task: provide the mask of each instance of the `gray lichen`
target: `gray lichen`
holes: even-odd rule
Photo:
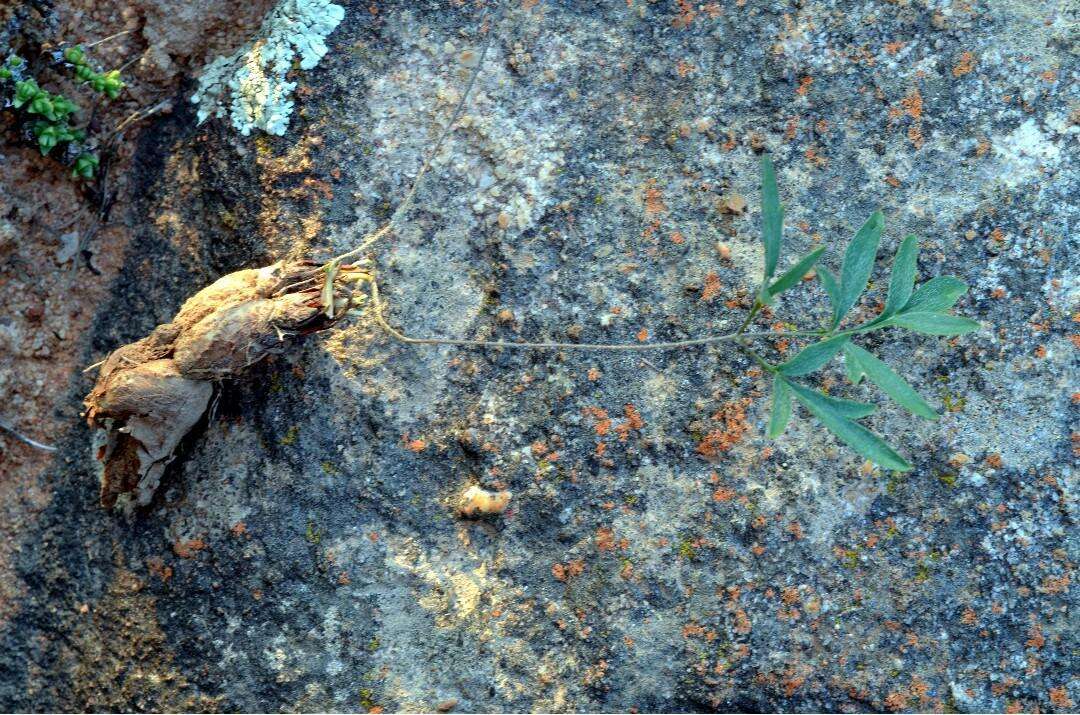
[[[198,117],[199,123],[212,116],[220,118],[228,113],[234,126],[246,137],[254,127],[275,135],[284,135],[294,106],[291,96],[296,84],[287,80],[287,74],[297,60],[300,69],[308,70],[316,66],[328,50],[325,39],[344,18],[344,8],[326,0],[284,0],[265,19],[257,38],[229,56],[216,58],[204,71],[191,101],[199,106]]]

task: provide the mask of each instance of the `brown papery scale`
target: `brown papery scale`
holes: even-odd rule
[[[87,422],[96,430],[97,457],[103,466],[100,497],[102,506],[112,508],[122,494],[127,494],[141,507],[150,502],[179,443],[207,411],[216,381],[235,377],[270,354],[281,353],[291,345],[290,338],[327,329],[337,322],[351,305],[352,293],[348,284],[365,274],[350,266],[333,267],[332,295],[325,289],[327,273],[311,261],[295,261],[229,273],[187,300],[171,322],[158,326],[147,337],[114,350],[102,364],[96,384],[85,399]]]

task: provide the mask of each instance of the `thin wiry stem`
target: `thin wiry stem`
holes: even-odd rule
[[[130,33],[132,30],[124,30],[95,41],[91,43],[82,45],[83,49],[88,49],[116,38]]]
[[[498,17],[492,27],[487,27],[487,37],[484,43],[476,65],[448,122],[444,127],[413,180],[412,186],[386,224],[373,233],[365,237],[357,247],[338,256],[325,264],[322,268],[327,269],[334,263],[344,263],[363,254],[368,248],[393,230],[411,206],[423,178],[430,168],[433,161],[439,150],[459,119],[479,75],[494,36],[494,26],[498,24]],[[480,24],[482,28],[486,26],[489,8],[485,7]]]
[[[170,104],[172,100],[164,100],[150,107],[138,110],[129,116],[124,120],[108,135],[107,140],[111,140],[111,138],[119,133],[131,123],[144,119],[159,111]]]
[[[783,338],[805,336],[815,336],[819,334],[811,331],[788,331],[740,332],[667,342],[634,344],[620,343],[600,343],[528,342],[497,341],[409,337],[390,325],[382,314],[383,308],[376,282],[371,281],[372,314],[375,321],[386,333],[399,342],[416,345],[441,345],[467,347],[541,350],[554,349],[637,352],[655,350],[673,350],[716,343],[762,338]]]
[[[56,447],[43,443],[39,442],[20,433],[3,420],[0,420],[0,429],[10,434],[21,442],[40,450],[50,452],[56,452]]]

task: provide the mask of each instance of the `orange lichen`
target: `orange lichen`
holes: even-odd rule
[[[629,434],[632,430],[639,430],[643,428],[645,424],[640,414],[632,403],[624,406],[624,413],[627,420],[614,427],[620,441],[623,442],[627,441]]]
[[[1045,638],[1038,623],[1033,620],[1028,632],[1028,639],[1025,643],[1025,647],[1032,648],[1037,650],[1042,648],[1046,642]]]
[[[690,26],[694,21],[696,17],[696,12],[694,8],[694,3],[689,0],[677,0],[678,11],[676,16],[672,22],[672,26],[676,29],[684,29]]]
[[[655,179],[650,179],[646,184],[644,191],[644,203],[646,216],[653,216],[657,214],[666,212],[667,210],[662,191],[656,185]]]
[[[615,544],[614,531],[608,527],[599,527],[596,533],[596,544],[597,550],[602,552],[614,550]]]
[[[1068,575],[1063,575],[1059,576],[1046,576],[1039,588],[1041,592],[1049,594],[1056,594],[1068,592],[1071,580]]]
[[[973,53],[969,51],[965,51],[960,56],[952,71],[954,78],[958,78],[972,72],[976,63],[976,59]]]
[[[602,437],[607,435],[611,427],[612,422],[606,410],[596,407],[587,407],[582,410],[584,415],[591,417],[595,420],[594,429],[597,436]]]
[[[186,541],[178,541],[173,544],[173,551],[179,558],[188,559],[194,558],[197,552],[205,549],[207,545],[200,537]]]
[[[913,124],[908,128],[907,135],[908,139],[916,149],[921,148],[924,142],[924,139],[920,124]]]
[[[173,576],[173,570],[171,566],[167,566],[161,558],[154,557],[147,560],[146,562],[148,570],[156,575],[164,582],[168,581]]]
[[[734,614],[734,620],[733,629],[736,634],[749,634],[752,629],[752,624],[746,612],[740,608],[735,610]]]
[[[713,500],[717,502],[727,502],[733,499],[736,494],[735,491],[727,487],[720,487],[713,492]]]
[[[714,459],[728,451],[741,440],[749,428],[749,424],[746,419],[745,411],[750,402],[749,398],[742,399],[726,403],[712,417],[712,421],[721,423],[722,427],[709,432],[701,441],[697,448],[697,453],[708,459]]]
[[[885,697],[885,704],[888,709],[893,712],[898,712],[907,708],[908,702],[907,696],[899,691],[892,691]]]
[[[923,101],[918,88],[912,88],[906,96],[901,101],[901,105],[905,113],[914,119],[921,119],[923,110]]]
[[[580,560],[569,560],[566,564],[556,563],[552,566],[552,571],[553,577],[562,582],[565,582],[583,573],[585,566],[584,561]]]
[[[1074,703],[1068,695],[1066,688],[1063,686],[1049,689],[1049,698],[1053,706],[1062,710],[1068,710],[1074,706]]]

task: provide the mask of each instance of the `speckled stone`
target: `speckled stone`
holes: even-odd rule
[[[509,1],[463,120],[440,151],[403,229],[373,250],[391,322],[413,335],[600,341],[673,340],[734,329],[760,276],[758,151],[772,151],[787,215],[783,266],[819,244],[834,270],[853,231],[878,206],[886,213],[885,257],[911,232],[923,239],[918,278],[956,274],[972,287],[957,308],[986,327],[961,339],[885,334],[862,341],[915,384],[944,417],[921,422],[832,366],[815,379],[833,394],[881,403],[867,424],[904,452],[916,467],[902,477],[872,469],[801,411],[779,441],[766,440],[769,382],[728,345],[655,354],[525,353],[399,345],[363,318],[223,387],[217,412],[186,444],[153,509],[131,518],[100,510],[86,427],[73,423],[55,460],[52,503],[24,535],[16,567],[26,594],[0,622],[0,709],[430,710],[451,703],[458,711],[913,710],[1068,712],[1079,704],[1076,519],[1078,142],[1076,16],[1053,0],[598,2]],[[196,290],[227,271],[309,253],[326,256],[352,246],[393,212],[461,93],[481,40],[475,3],[350,1],[319,67],[299,75],[295,111],[284,137],[241,137],[223,120],[195,127],[190,107],[145,132],[138,174],[147,191],[128,219],[140,227],[125,270],[86,344],[87,363],[146,332]],[[810,281],[779,301],[761,327],[781,322],[812,326],[827,314],[824,294]],[[515,493],[506,513],[480,522],[459,519],[455,499],[471,483]],[[884,262],[858,312],[869,316],[885,295]],[[90,378],[72,375],[72,396],[85,394]]]

